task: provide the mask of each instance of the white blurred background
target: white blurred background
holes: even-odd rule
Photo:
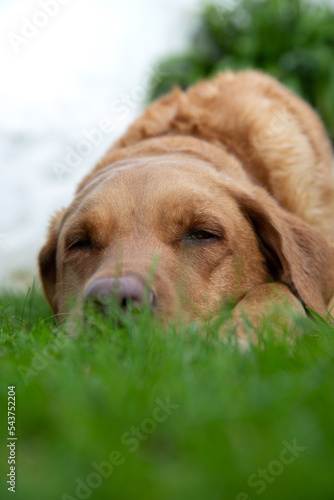
[[[39,249],[44,242],[48,221],[53,212],[70,202],[78,182],[139,113],[143,109],[149,72],[161,56],[181,50],[187,46],[189,32],[193,27],[199,3],[195,0],[51,0],[0,0],[0,27],[1,31],[0,54],[1,65],[0,94],[0,287],[27,289],[37,272],[36,258]],[[107,118],[112,132],[98,134],[93,132]]]

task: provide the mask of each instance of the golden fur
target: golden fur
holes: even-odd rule
[[[296,309],[302,310],[301,303],[324,314],[334,292],[334,193],[332,149],[320,119],[307,104],[272,78],[258,71],[228,72],[199,83],[183,93],[179,88],[152,104],[79,185],[75,199],[69,208],[56,214],[51,223],[48,239],[39,256],[40,272],[46,297],[56,314],[67,313],[71,299],[81,303],[88,286],[100,277],[134,275],[146,278],[153,258],[158,254],[159,261],[152,287],[157,298],[156,313],[167,319],[178,315],[202,318],[219,313],[223,302],[233,301],[236,315],[243,309],[254,320],[266,311],[269,303],[287,301]],[[213,231],[217,236],[205,242],[191,242],[187,235],[199,230]],[[79,239],[90,242],[72,250],[70,244]]]

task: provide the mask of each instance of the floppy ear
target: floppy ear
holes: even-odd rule
[[[240,207],[254,228],[259,240],[261,249],[267,261],[269,270],[273,278],[288,285],[294,294],[301,299],[304,304],[319,313],[326,314],[326,307],[334,292],[334,250],[318,231],[299,218],[283,209],[266,193],[261,189],[255,188],[253,193],[254,197],[244,192],[235,194]]]
[[[41,280],[44,293],[46,298],[54,313],[57,314],[57,304],[56,283],[57,279],[56,260],[58,238],[63,214],[65,210],[60,210],[54,215],[51,220],[48,232],[47,241],[40,251],[38,258],[39,270]]]

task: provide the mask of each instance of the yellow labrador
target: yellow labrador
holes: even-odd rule
[[[236,319],[242,310],[254,321],[268,310],[268,304],[287,302],[301,312],[306,305],[324,315],[334,292],[334,195],[332,148],[320,119],[308,105],[271,77],[256,71],[233,73],[229,71],[210,80],[198,83],[185,92],[177,89],[149,106],[79,186],[73,204],[53,216],[46,243],[39,255],[40,273],[45,295],[56,315],[70,313],[71,304],[116,294],[122,308],[148,301],[156,314],[169,320],[181,311],[184,318],[206,318],[217,315],[226,301],[233,303]],[[153,281],[147,286],[147,277],[152,261],[158,255],[159,259]]]

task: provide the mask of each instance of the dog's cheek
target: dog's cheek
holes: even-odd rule
[[[181,299],[186,309],[191,309],[195,315],[209,316],[219,310],[223,301],[233,293],[236,281],[236,268],[232,252],[218,243],[217,245],[195,246],[181,256],[178,275],[180,286]]]
[[[67,310],[72,307],[72,303],[82,300],[85,287],[86,284],[89,280],[97,271],[101,265],[101,255],[96,251],[78,251],[71,256],[64,254],[60,255],[58,265],[59,272],[58,279],[59,286],[61,287],[61,293],[59,290],[59,296],[63,297],[62,304],[63,310]]]
[[[214,268],[209,277],[209,281],[207,285],[207,297],[208,295],[210,305],[209,314],[218,314],[222,309],[230,304],[235,304],[239,299],[243,292],[244,276],[244,265],[243,260],[239,254],[229,254]]]
[[[65,314],[71,311],[75,307],[78,302],[82,301],[83,293],[85,285],[90,275],[89,269],[84,266],[74,266],[64,263],[59,266],[59,270],[57,282],[57,295],[59,298],[59,314]]]

